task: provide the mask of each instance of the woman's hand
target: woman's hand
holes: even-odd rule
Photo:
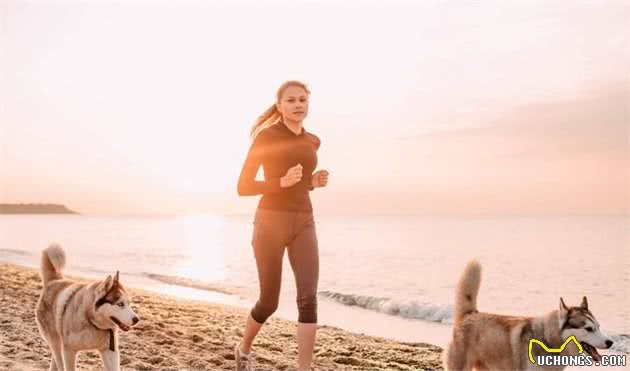
[[[328,180],[328,176],[329,174],[327,170],[319,170],[312,175],[311,186],[315,188],[316,187],[325,187],[327,184]]]
[[[302,177],[302,165],[298,164],[288,170],[285,176],[281,177],[280,182],[280,186],[283,188],[291,187],[300,181]]]

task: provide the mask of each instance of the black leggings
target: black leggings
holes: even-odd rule
[[[314,220],[312,212],[295,212],[258,209],[255,217],[252,244],[256,260],[260,285],[260,297],[251,312],[252,318],[262,325],[277,308],[281,284],[282,265],[285,247],[288,247],[288,254],[295,278],[297,289],[297,303],[299,314],[298,323],[317,323],[317,290],[319,270],[319,264],[318,247]]]

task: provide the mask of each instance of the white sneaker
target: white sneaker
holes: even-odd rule
[[[255,359],[255,355],[252,351],[248,354],[241,352],[240,347],[241,343],[237,343],[234,349],[234,353],[236,364],[236,371],[254,371]]]

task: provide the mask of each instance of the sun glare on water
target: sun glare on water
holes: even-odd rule
[[[223,228],[225,221],[222,217],[208,214],[197,214],[193,215],[182,216],[180,223],[184,242],[182,246],[177,247],[185,259],[179,261],[169,270],[173,276],[185,278],[206,283],[221,281],[226,277],[224,251],[221,245],[220,232]]]

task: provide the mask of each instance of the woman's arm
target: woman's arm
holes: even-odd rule
[[[271,194],[281,192],[280,178],[267,179],[263,181],[257,181],[255,178],[258,170],[261,164],[264,153],[269,147],[265,140],[264,134],[260,133],[253,142],[249,150],[240,174],[237,186],[237,191],[240,196],[248,196],[262,194]]]

